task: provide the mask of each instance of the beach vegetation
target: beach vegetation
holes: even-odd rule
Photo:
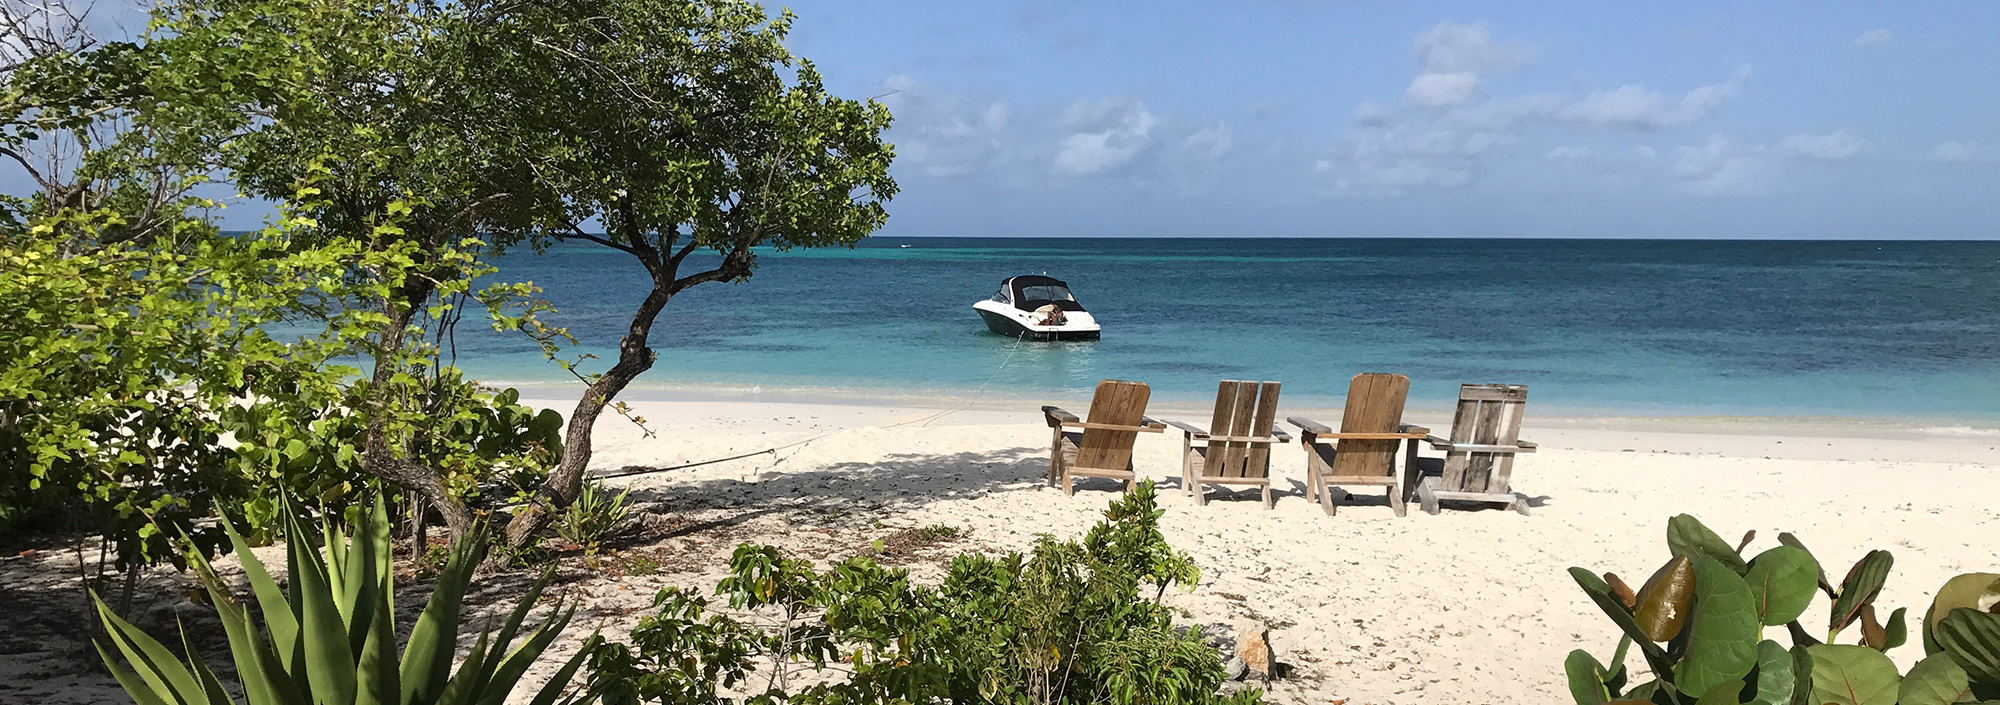
[[[1663,705],[1755,704],[1932,705],[2000,699],[2000,574],[1976,573],[1955,577],[1941,588],[1920,621],[1924,658],[1904,674],[1885,653],[1909,641],[1908,609],[1898,607],[1883,618],[1875,604],[1894,562],[1889,551],[1872,550],[1855,562],[1838,584],[1829,581],[1817,558],[1792,534],[1780,534],[1779,545],[1747,558],[1743,554],[1755,532],[1733,547],[1691,515],[1678,515],[1667,522],[1668,559],[1636,592],[1617,574],[1570,568],[1571,576],[1621,633],[1612,658],[1603,662],[1585,650],[1572,651],[1564,665],[1571,694],[1577,704],[1652,703]],[[1821,639],[1801,623],[1820,592],[1829,600],[1827,629]],[[1636,645],[1653,679],[1628,688],[1627,654]],[[1784,628],[1789,645],[1765,637],[1769,628]]]
[[[554,528],[558,537],[566,544],[580,547],[587,556],[594,556],[605,538],[621,527],[630,513],[629,496],[631,490],[615,491],[607,487],[600,481],[593,480],[585,482],[576,501],[568,506]]]
[[[551,574],[538,578],[497,630],[483,629],[471,651],[460,659],[456,650],[464,616],[464,596],[487,543],[477,529],[455,541],[430,597],[398,653],[390,519],[379,498],[369,508],[356,508],[340,523],[326,522],[318,539],[288,511],[287,584],[281,588],[232,525],[222,524],[239,557],[258,609],[253,615],[199,551],[187,555],[224,627],[243,698],[236,701],[209,666],[190,648],[184,662],[163,644],[96,602],[109,644],[96,644],[101,658],[125,691],[138,703],[282,705],[307,702],[435,705],[502,702],[566,627],[576,608],[557,604],[536,627],[523,629]],[[594,647],[588,642],[527,702],[554,705]]]
[[[567,451],[532,503],[515,512],[506,536],[513,546],[528,543],[578,497],[590,461],[593,427],[604,410],[622,411],[617,395],[657,362],[653,328],[659,315],[679,293],[707,283],[745,281],[755,272],[759,251],[852,246],[886,222],[885,204],[898,190],[887,170],[894,151],[882,138],[891,118],[883,104],[840,97],[827,90],[814,66],[784,46],[793,19],[788,11],[773,15],[747,0],[536,0],[449,26],[467,59],[454,77],[504,129],[482,174],[490,181],[480,187],[506,194],[503,219],[488,234],[496,246],[526,245],[540,249],[563,243],[605,248],[647,276],[607,369],[585,374],[578,358],[563,358],[559,336],[536,335],[548,357],[575,372],[587,387],[568,416]]]
[[[606,641],[591,655],[585,693],[609,705],[726,703],[734,692],[752,694],[745,702],[824,703],[962,702],[967,703],[1250,703],[1261,701],[1261,690],[1217,695],[1227,676],[1219,652],[1173,620],[1177,613],[1159,601],[1169,587],[1193,589],[1200,573],[1159,531],[1155,491],[1150,481],[1113,503],[1080,541],[1042,536],[1030,551],[997,557],[971,552],[955,557],[940,585],[912,582],[907,570],[886,568],[865,557],[851,558],[821,570],[772,546],[739,545],[714,593],[726,610],[695,591],[675,587],[662,590],[627,642]]]

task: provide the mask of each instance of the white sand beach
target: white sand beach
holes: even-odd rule
[[[1524,436],[1542,446],[1515,466],[1515,488],[1534,500],[1531,517],[1499,509],[1447,508],[1442,515],[1395,517],[1380,495],[1364,489],[1334,517],[1304,500],[1303,457],[1295,444],[1279,448],[1272,465],[1283,493],[1269,512],[1248,492],[1201,507],[1178,490],[1179,431],[1140,437],[1136,469],[1162,483],[1164,532],[1203,570],[1200,585],[1166,598],[1189,613],[1185,621],[1225,632],[1245,618],[1270,624],[1279,661],[1294,666],[1292,677],[1271,684],[1273,703],[1567,703],[1560,662],[1575,647],[1607,659],[1617,633],[1564,572],[1573,564],[1641,579],[1666,558],[1665,520],[1674,513],[1693,513],[1729,540],[1755,529],[1752,552],[1774,545],[1779,531],[1795,532],[1836,577],[1868,549],[1888,548],[1898,560],[1878,603],[1922,612],[1933,590],[1952,574],[2000,568],[2000,472],[1992,464],[2000,436],[1969,430],[1924,431],[1858,423],[1789,425],[1740,419],[1564,419],[1535,417],[1532,404]],[[572,555],[554,592],[583,600],[584,610],[554,654],[568,654],[598,625],[615,638],[630,630],[660,587],[713,588],[738,542],[765,542],[823,561],[844,558],[904,529],[941,524],[963,529],[964,539],[891,555],[922,580],[936,580],[950,554],[1025,550],[1039,533],[1071,538],[1088,529],[1119,487],[1108,480],[1083,481],[1075,497],[1043,486],[1050,434],[1033,402],[940,414],[942,406],[706,400],[634,402],[656,437],[610,415],[599,425],[597,469],[671,466],[817,438],[804,445],[724,463],[619,479],[642,509],[643,539],[619,547],[592,570]],[[47,653],[7,656],[4,699],[65,704],[118,697],[108,678],[61,665],[88,654],[52,642]],[[73,597],[75,556],[58,550],[0,560],[0,579],[49,582],[50,592]],[[488,581],[472,600],[490,611],[504,610],[528,578],[512,574]],[[1205,423],[1206,410],[1155,405],[1152,417]],[[167,593],[154,622],[204,611]],[[1286,408],[1280,413],[1338,420],[1338,410]],[[149,588],[186,580],[157,568]],[[1804,618],[1808,625],[1824,624],[1824,598]],[[1410,420],[1443,429],[1448,419],[1416,413]],[[1088,399],[1048,399],[1080,413]],[[565,410],[570,401],[552,397],[528,402]],[[1907,646],[1895,655],[1907,667],[1921,649]]]
[[[1775,545],[1779,531],[1793,531],[1826,563],[1835,580],[1870,548],[1889,549],[1898,559],[1879,604],[1923,610],[1937,586],[1954,573],[2000,568],[2000,470],[1991,465],[2000,436],[1962,432],[1926,432],[1856,424],[1792,425],[1725,419],[1671,420],[1536,419],[1532,405],[1523,437],[1541,443],[1541,452],[1518,460],[1514,487],[1534,500],[1531,517],[1496,509],[1455,509],[1396,518],[1379,494],[1358,487],[1355,502],[1332,517],[1304,499],[1303,454],[1293,444],[1274,453],[1273,470],[1286,492],[1269,512],[1248,492],[1201,507],[1178,490],[1180,432],[1141,436],[1135,467],[1163,484],[1164,532],[1202,568],[1200,586],[1168,597],[1196,623],[1224,628],[1250,617],[1270,624],[1280,661],[1295,665],[1296,675],[1271,686],[1274,703],[1568,702],[1560,662],[1575,647],[1609,658],[1617,633],[1565,573],[1573,564],[1641,579],[1666,559],[1665,522],[1673,513],[1692,513],[1730,540],[1755,529],[1751,552]],[[1092,524],[1119,487],[1108,480],[1085,481],[1074,497],[1043,486],[1050,438],[1036,406],[946,413],[924,407],[707,401],[634,405],[660,435],[647,439],[630,424],[611,417],[600,425],[597,466],[672,466],[818,437],[804,446],[726,463],[618,480],[682,530],[657,547],[662,563],[687,570],[590,584],[590,603],[602,613],[640,607],[663,585],[711,588],[737,541],[769,542],[815,557],[838,559],[900,529],[938,524],[963,528],[968,540],[939,547],[910,565],[918,576],[936,579],[939,561],[959,550],[1023,551],[1038,533],[1077,536]],[[1156,406],[1150,415],[1206,424],[1207,410]],[[1280,413],[1338,421],[1339,410],[1285,409]],[[1081,413],[1088,398],[1048,400]],[[607,621],[608,634],[630,627],[636,616]],[[1824,624],[1824,597],[1803,621]],[[1443,429],[1449,420],[1418,415],[1409,420]],[[1905,667],[1922,651],[1911,646],[1898,654]]]

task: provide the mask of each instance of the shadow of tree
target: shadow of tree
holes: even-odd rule
[[[633,488],[631,497],[635,502],[656,505],[652,511],[680,511],[714,509],[747,509],[731,518],[705,520],[701,525],[677,528],[673,536],[725,527],[779,511],[800,512],[863,509],[908,509],[943,500],[978,497],[997,490],[1030,488],[1042,482],[1046,474],[1046,448],[1014,447],[986,451],[933,454],[910,453],[892,454],[873,462],[843,462],[797,471],[768,471],[751,480],[720,478]]]

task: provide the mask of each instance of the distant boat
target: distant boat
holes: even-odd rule
[[[910,248],[911,246],[912,245],[906,244],[902,244],[898,246],[900,247],[898,248]]]
[[[1065,282],[1045,276],[1023,275],[1004,280],[998,293],[989,299],[973,304],[992,333],[1031,340],[1086,340],[1100,338],[1100,327],[1089,312],[1074,299]]]

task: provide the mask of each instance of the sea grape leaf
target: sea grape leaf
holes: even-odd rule
[[[1896,705],[1901,678],[1893,662],[1882,652],[1859,645],[1822,644],[1806,648],[1812,657],[1812,703],[1828,705]]]
[[[1837,632],[1852,624],[1860,615],[1861,607],[1873,601],[1882,588],[1893,562],[1893,556],[1887,551],[1874,549],[1857,562],[1842,582],[1838,597],[1834,600],[1829,626],[1830,630]]]
[[[1948,655],[1931,655],[1920,661],[1905,675],[1899,687],[1898,705],[1949,705],[1965,700],[1969,694],[1969,676]]]
[[[1586,593],[1615,624],[1640,647],[1643,656],[1656,675],[1671,673],[1671,662],[1667,660],[1665,651],[1657,644],[1650,641],[1601,578],[1587,570],[1579,567],[1568,569],[1573,578]]]
[[[1675,683],[1686,693],[1707,693],[1716,685],[1745,677],[1756,664],[1760,629],[1750,587],[1739,574],[1718,560],[1704,556],[1694,561],[1696,575],[1695,596],[1686,649],[1675,669]]]
[[[1953,610],[1939,621],[1935,635],[1944,652],[1975,680],[2000,685],[2000,616],[1972,608],[1960,607]]]
[[[1751,698],[1746,705],[1791,705],[1797,685],[1792,653],[1774,641],[1764,640],[1757,645],[1757,665],[1755,671],[1755,688]]]
[[[1606,669],[1592,656],[1586,651],[1579,649],[1571,652],[1565,661],[1564,665],[1570,691],[1577,705],[1603,705],[1609,701],[1611,696],[1606,681]]]
[[[1932,605],[1926,613],[1921,627],[1926,655],[1940,654],[1941,649],[1933,638],[1933,631],[1937,622],[1954,609],[1961,608],[1971,608],[1984,611],[2000,600],[2000,574],[1988,573],[1966,573],[1951,578],[1937,592]]]
[[[1893,649],[1902,645],[1907,642],[1907,625],[1906,618],[1907,608],[1897,608],[1892,613],[1885,627],[1885,645],[1883,650]]]
[[[1799,549],[1810,554],[1810,550],[1795,536],[1788,532],[1780,532],[1779,541],[1783,545]],[[1816,577],[1820,588],[1832,597],[1836,592],[1825,574],[1823,565],[1820,565],[1815,556],[1815,565],[1820,566]]]
[[[1751,560],[1745,577],[1753,592],[1761,624],[1769,626],[1781,625],[1798,618],[1807,608],[1814,597],[1819,569],[1817,562],[1804,550],[1788,546],[1778,546],[1762,552]]]
[[[1707,556],[1722,563],[1740,576],[1747,571],[1748,565],[1732,547],[1692,515],[1682,514],[1669,519],[1667,541],[1673,555],[1685,557],[1691,560],[1699,556]]]
[[[1815,705],[1812,700],[1813,692],[1813,658],[1809,650],[1811,645],[1796,642],[1790,651],[1792,657],[1794,676],[1794,691],[1792,705]],[[1794,622],[1789,625],[1796,630],[1798,625]]]
[[[1739,696],[1744,687],[1744,681],[1739,678],[1717,684],[1704,693],[1697,701],[1695,705],[1740,705]]]
[[[1695,591],[1696,573],[1691,559],[1677,555],[1644,585],[1637,597],[1638,603],[1632,617],[1649,640],[1656,642],[1666,642],[1680,634],[1688,618]]]

